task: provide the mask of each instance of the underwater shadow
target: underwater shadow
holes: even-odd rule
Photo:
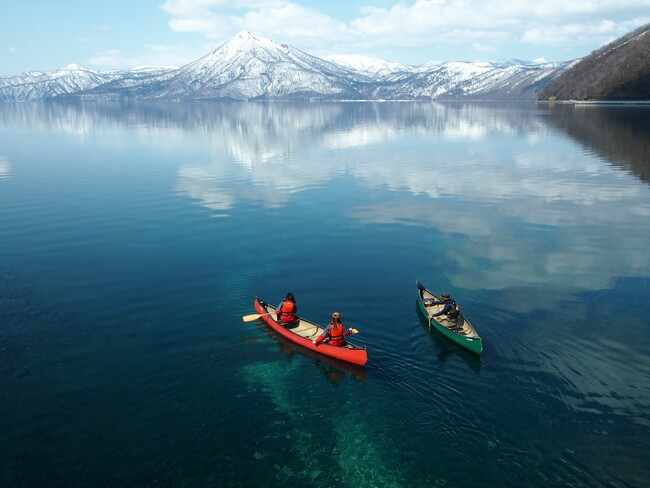
[[[285,357],[291,360],[297,354],[312,360],[312,363],[316,370],[323,374],[328,381],[332,386],[337,387],[343,380],[346,376],[350,376],[359,381],[364,383],[367,379],[367,374],[364,367],[327,356],[323,355],[294,343],[276,332],[260,319],[255,322],[256,327],[270,335],[276,342],[276,344]]]
[[[432,327],[430,329],[428,320],[424,318],[416,300],[415,304],[416,312],[421,326],[426,332],[429,339],[439,349],[438,358],[441,363],[445,363],[450,357],[455,356],[459,357],[465,361],[471,370],[480,375],[482,364],[480,357],[472,353],[445,336]]]

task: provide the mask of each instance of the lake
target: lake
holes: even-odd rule
[[[559,105],[475,103],[217,103],[125,105],[0,104],[0,487],[304,486],[309,487],[646,487],[650,478],[650,178],[650,105]],[[244,323],[241,316],[252,314],[255,295],[276,305],[290,291],[296,295],[300,315],[323,326],[337,310],[346,326],[360,329],[353,342],[367,347],[369,360],[364,368],[337,363],[287,343],[260,321]],[[483,355],[476,357],[430,329],[416,306],[416,279],[435,292],[449,291],[484,340]]]

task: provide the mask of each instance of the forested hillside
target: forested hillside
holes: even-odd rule
[[[540,92],[540,99],[577,100],[650,100],[650,23],[605,46],[582,59],[562,74]]]

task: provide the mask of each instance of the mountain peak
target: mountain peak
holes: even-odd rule
[[[224,48],[229,52],[249,49],[255,46],[264,46],[268,48],[271,47],[277,49],[281,48],[281,45],[262,37],[255,35],[249,31],[241,31],[223,44],[216,50],[221,52]]]
[[[71,71],[90,71],[79,64],[73,63],[68,65],[62,70]]]
[[[249,40],[247,39],[260,40],[254,34],[249,31],[241,31],[235,35],[232,39],[238,39]]]

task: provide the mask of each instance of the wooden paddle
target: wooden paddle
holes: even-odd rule
[[[244,316],[242,318],[244,322],[250,322],[258,319],[266,315],[270,315],[270,313],[266,313],[262,314],[252,314]]]

